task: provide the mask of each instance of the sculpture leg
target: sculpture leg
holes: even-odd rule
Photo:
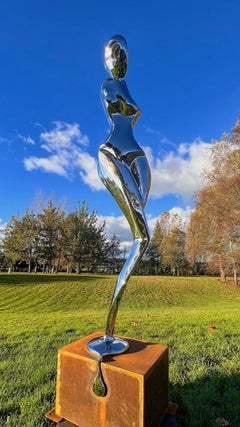
[[[149,234],[146,220],[143,208],[143,198],[140,190],[142,186],[141,183],[141,174],[146,178],[146,167],[141,168],[139,163],[138,169],[138,181],[135,177],[131,167],[120,161],[108,151],[104,149],[100,149],[99,158],[99,166],[101,179],[120,207],[128,222],[132,232],[134,241],[129,255],[119,275],[110,306],[107,320],[106,333],[106,337],[112,337],[116,320],[117,313],[120,301],[129,278],[134,271],[136,267],[147,247],[149,240]],[[137,163],[135,159],[135,168],[136,169]]]
[[[144,238],[135,239],[132,246],[131,251],[118,277],[117,283],[115,288],[109,310],[106,327],[106,335],[112,337],[113,335],[119,305],[128,280],[135,269],[137,265],[145,251],[148,245],[149,239],[148,237]]]
[[[113,336],[115,323],[120,302],[128,280],[135,269],[146,249],[149,241],[149,235],[146,218],[143,209],[143,199],[133,173],[127,164],[120,161],[105,149],[99,152],[99,166],[101,179],[118,204],[127,220],[131,229],[133,237],[133,244],[129,255],[119,275],[114,291],[108,313],[105,335],[88,343],[88,349],[97,355],[101,358],[106,355],[113,354],[118,354],[126,351],[128,347],[128,343],[120,338]]]
[[[100,362],[105,355],[115,354],[119,354],[127,350],[129,346],[128,342],[118,337],[113,337],[113,334],[118,310],[120,302],[128,280],[136,267],[148,245],[149,240],[148,233],[146,238],[138,238],[134,240],[130,253],[118,277],[117,283],[114,291],[108,314],[105,335],[88,343],[88,347],[89,351],[95,354],[99,357]],[[100,381],[99,370],[93,385],[93,392],[95,389],[95,383],[98,384],[98,393],[102,396],[106,394],[106,388],[104,382]]]

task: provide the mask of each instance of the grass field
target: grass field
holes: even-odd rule
[[[240,427],[240,289],[220,283],[216,278],[131,277],[119,309],[115,333],[162,344],[169,345],[170,400],[179,405],[177,416],[178,427],[213,427],[222,426]],[[54,275],[0,274],[0,426],[15,427],[45,427],[54,425],[43,416],[55,404],[55,389],[57,354],[58,348],[97,330],[104,330],[108,307],[116,278],[112,276],[92,275]],[[215,326],[213,330],[209,329],[210,325]]]

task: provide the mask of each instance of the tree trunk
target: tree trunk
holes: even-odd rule
[[[77,264],[76,271],[77,274],[80,274],[81,272],[81,265],[80,260]]]
[[[57,272],[59,272],[61,268],[61,252],[59,252],[57,266]]]
[[[222,266],[221,258],[219,255],[219,264],[220,274],[221,282],[222,280],[225,284],[226,283],[226,279],[225,272]]]
[[[233,271],[234,283],[237,287],[238,285],[238,281],[237,274],[236,265],[234,259],[232,261],[233,267]]]

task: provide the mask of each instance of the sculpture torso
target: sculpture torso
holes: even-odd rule
[[[124,80],[106,79],[102,86],[102,93],[104,105],[108,115],[112,127],[111,132],[104,144],[99,149],[108,149],[112,151],[112,154],[120,159],[129,158],[133,158],[133,153],[135,153],[135,157],[144,155],[143,151],[134,138],[132,129],[140,115],[140,111],[131,97]]]

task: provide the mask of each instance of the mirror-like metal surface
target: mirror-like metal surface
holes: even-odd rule
[[[129,347],[129,346],[128,342],[119,337],[112,337],[106,334],[102,337],[100,337],[89,342],[87,346],[88,350],[97,355],[100,359],[105,356],[113,354],[119,354],[125,352]]]
[[[133,128],[141,113],[137,105],[130,94],[125,81],[125,76],[128,64],[127,43],[122,36],[117,35],[110,39],[105,49],[105,65],[112,76],[103,82],[101,90],[103,101],[111,126],[111,131],[105,142],[99,147],[99,175],[108,190],[114,198],[128,221],[133,237],[133,245],[126,261],[118,277],[109,309],[106,326],[105,337],[92,341],[88,345],[88,349],[101,357],[107,354],[116,354],[125,351],[128,347],[123,343],[115,346],[115,340],[122,340],[113,337],[114,329],[119,305],[128,280],[142,257],[149,243],[149,233],[144,211],[150,188],[151,176],[147,159],[144,152],[135,139],[133,133]],[[106,341],[108,341],[108,348],[106,353]]]
[[[122,36],[118,35],[111,38],[105,48],[105,64],[106,68],[112,75],[116,79],[120,78],[124,78],[127,70],[128,58],[127,51],[127,47],[126,40]]]
[[[93,382],[92,389],[95,395],[99,397],[104,397],[107,393],[107,388],[102,375],[101,366],[102,358],[100,358],[97,363],[98,363],[98,367],[96,376]]]

